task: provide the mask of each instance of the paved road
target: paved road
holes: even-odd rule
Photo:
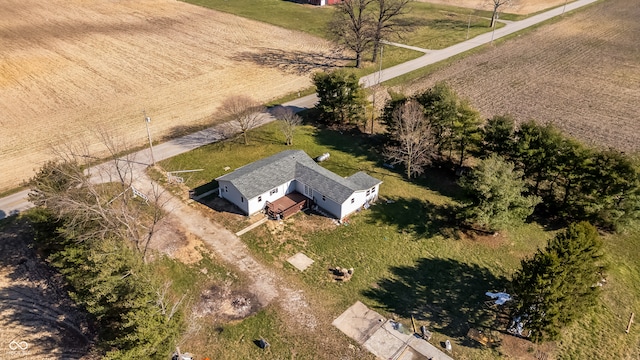
[[[360,83],[367,87],[386,81],[467,51],[542,22],[562,14],[566,11],[570,11],[590,4],[600,0],[578,0],[566,5],[566,9],[559,7],[523,20],[510,23],[492,32],[483,34],[463,42],[441,50],[435,50],[421,49],[427,53],[419,58],[385,69],[378,73],[371,74],[360,79]],[[154,158],[159,161],[187,152],[196,148],[222,139],[221,131],[214,127],[154,146]],[[32,206],[27,200],[27,190],[0,199],[0,219],[27,209]],[[284,106],[297,110],[312,108],[317,102],[318,97],[314,94],[282,104]],[[143,150],[133,155],[136,160],[140,165],[147,165],[151,163],[149,150]],[[265,117],[265,123],[274,119]]]

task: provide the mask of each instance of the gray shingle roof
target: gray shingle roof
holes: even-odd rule
[[[362,171],[360,171],[346,178],[350,181],[360,186],[361,189],[366,189],[371,188],[383,182],[373,177]]]
[[[217,178],[218,181],[223,180],[231,182],[247,199],[251,199],[272,189],[282,184],[295,179],[307,185],[338,203],[343,203],[356,191],[365,190],[381,183],[381,181],[370,176],[363,172],[359,172],[347,178],[343,178],[319,165],[302,150],[287,150],[282,152],[239,168],[233,172]]]

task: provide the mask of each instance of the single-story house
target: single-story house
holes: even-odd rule
[[[239,168],[232,172],[216,178],[219,184],[219,196],[238,206],[248,216],[264,210],[274,202],[284,197],[292,197],[296,207],[301,204],[300,199],[304,199],[308,205],[316,207],[340,220],[359,209],[367,206],[378,198],[379,185],[383,182],[361,171],[344,178],[326,169],[318,164],[302,150],[287,150]]]

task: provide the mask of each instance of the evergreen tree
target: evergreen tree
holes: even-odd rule
[[[515,119],[509,115],[505,115],[501,116],[497,115],[488,120],[483,130],[483,152],[485,157],[495,154],[505,158],[508,158],[513,155],[515,144]]]
[[[319,101],[315,108],[320,110],[322,119],[330,124],[335,124],[344,125],[350,123],[360,124],[364,119],[364,107],[366,103],[365,94],[355,74],[347,72],[343,70],[339,70],[328,73],[324,72],[318,72],[313,75],[313,80],[316,87]]]
[[[422,93],[416,96],[416,100],[424,107],[427,118],[431,123],[437,140],[438,149],[441,155],[452,148],[452,133],[451,129],[458,113],[458,106],[459,100],[458,95],[446,83],[438,82],[433,87]]]
[[[446,84],[439,82],[433,87],[414,97],[424,107],[426,116],[432,127],[437,143],[437,147],[440,155],[448,154],[449,160],[461,166],[470,150],[475,150],[481,141],[480,122],[479,113],[471,107],[468,101],[460,99],[456,92]],[[457,156],[454,160],[454,152]]]
[[[538,125],[533,121],[529,121],[522,124],[516,134],[517,139],[515,159],[517,159],[524,172],[525,177],[533,182],[532,192],[536,195],[541,195],[540,189],[547,185],[546,182],[551,179],[555,168],[558,163],[558,157],[561,153],[561,147],[564,137],[557,128],[552,125]]]
[[[572,219],[586,219],[586,214],[583,202],[585,181],[588,177],[592,155],[591,151],[578,142],[569,138],[565,138],[562,142],[557,157],[555,157],[556,162],[553,166],[553,178],[550,182],[547,198],[555,203],[561,216]]]
[[[531,258],[524,259],[521,263],[521,269],[516,272],[513,278],[513,290],[516,300],[515,314],[531,332],[531,338],[535,341],[559,339],[561,327],[569,324],[590,309],[595,304],[601,288],[596,284],[602,279],[603,271],[601,264],[601,253],[602,243],[595,227],[584,221],[570,226],[550,240],[545,248],[536,252]]]
[[[462,178],[460,183],[472,199],[472,203],[466,206],[461,213],[465,221],[478,225],[488,230],[498,230],[508,225],[522,222],[533,212],[534,208],[540,201],[539,197],[523,195],[526,189],[524,180],[522,178],[522,172],[514,170],[514,165],[495,155],[488,158],[480,161],[478,165],[469,175]]]
[[[403,94],[390,91],[389,93],[390,99],[386,102],[382,112],[380,120],[384,125],[387,133],[391,138],[393,135],[397,130],[397,123],[394,118],[394,111],[401,106],[411,99]]]
[[[451,127],[451,149],[458,154],[457,167],[463,166],[465,160],[470,152],[478,150],[480,144],[482,139],[482,133],[479,126],[481,122],[480,115],[476,110],[472,108],[468,101],[462,101],[458,104],[457,113]],[[450,157],[453,162],[453,158],[450,152]]]
[[[605,150],[594,155],[590,169],[586,173],[582,190],[586,212],[590,216],[600,221],[604,226],[617,228],[640,218],[640,169],[638,165],[632,158],[614,150]]]
[[[125,192],[118,193],[121,188],[116,186],[99,186],[91,183],[76,161],[48,162],[29,182],[31,189],[30,198],[38,206],[29,212],[29,217],[32,221],[36,243],[54,267],[58,269],[68,283],[70,297],[90,314],[99,332],[99,344],[109,359],[164,358],[177,339],[183,324],[181,317],[180,302],[169,288],[170,280],[153,273],[150,264],[145,264],[143,250],[127,235],[132,232],[116,231],[124,225],[117,216],[121,214],[132,221],[125,224],[138,228],[144,227],[145,215],[155,210],[146,205],[139,214],[140,203],[133,201],[124,202]],[[117,222],[113,227],[106,227],[105,219]],[[116,206],[123,212],[110,212],[110,206]]]

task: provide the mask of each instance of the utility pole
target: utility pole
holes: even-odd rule
[[[379,88],[379,87],[381,80],[382,63],[383,51],[384,43],[380,42],[380,61],[379,68],[376,85],[372,87],[373,89],[372,109],[371,122],[371,134],[375,133],[374,132],[374,126],[375,114],[376,110],[375,103],[376,93]]]
[[[496,16],[496,21],[495,19],[493,28],[492,32],[491,43],[493,45],[494,38],[495,34],[496,25],[497,23],[497,19],[499,15],[499,13],[497,13]]]
[[[567,2],[567,0],[565,0],[562,13],[563,14],[565,13]]]
[[[152,164],[152,166],[155,166],[155,160],[154,156],[153,147],[149,126],[149,124],[151,120],[146,114],[146,110],[143,110],[143,113],[145,120],[146,129],[148,137],[150,149]]]

